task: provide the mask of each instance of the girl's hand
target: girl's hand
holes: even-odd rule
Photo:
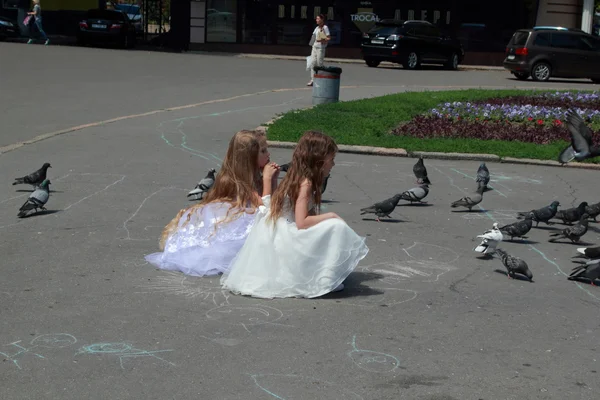
[[[263,169],[263,178],[264,180],[268,180],[270,181],[277,178],[279,174],[279,166],[275,163],[270,163],[266,165],[265,165]]]

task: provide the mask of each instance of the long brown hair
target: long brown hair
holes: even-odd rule
[[[270,218],[273,222],[282,215],[285,200],[287,196],[290,201],[292,209],[295,209],[296,202],[299,194],[300,186],[306,178],[311,182],[311,192],[313,193],[315,206],[319,209],[321,202],[321,187],[324,179],[323,172],[323,167],[327,156],[335,154],[339,149],[332,138],[318,131],[306,131],[300,139],[293,153],[291,164],[284,178],[272,196],[270,207]]]
[[[260,147],[260,139],[264,136],[264,132],[251,130],[243,130],[236,133],[230,141],[226,155],[221,168],[216,176],[214,186],[207,192],[199,203],[181,210],[163,230],[159,243],[160,249],[164,250],[165,241],[177,230],[181,217],[189,210],[186,223],[189,222],[194,211],[209,203],[222,202],[231,203],[226,218],[220,223],[234,219],[250,208],[253,213],[259,205],[260,199],[257,192],[257,185],[260,181],[260,171],[257,163]],[[231,214],[231,210],[237,210]]]

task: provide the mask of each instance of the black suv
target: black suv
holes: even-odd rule
[[[577,29],[571,29],[556,27],[540,27],[538,28],[517,30],[513,35],[506,49],[506,57],[503,63],[504,68],[510,71],[517,79],[525,80],[530,76],[537,81],[547,81],[550,77],[567,78],[589,78],[595,83],[600,83],[600,39]]]
[[[441,34],[440,30],[433,24],[427,21],[415,20],[380,20],[368,32],[363,34],[361,48],[364,60],[369,67],[377,67],[381,61],[387,61],[402,64],[405,69],[418,69],[421,63],[442,64],[447,68],[456,70],[464,57],[464,51],[459,41]]]

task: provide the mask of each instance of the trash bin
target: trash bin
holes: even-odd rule
[[[313,105],[338,102],[339,101],[340,81],[340,76],[342,72],[342,68],[336,67],[318,66],[314,68],[312,103]]]

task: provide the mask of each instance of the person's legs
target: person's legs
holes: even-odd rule
[[[38,30],[43,41],[44,40],[48,45],[49,40],[42,27],[42,23],[40,20],[36,20],[35,23]]]
[[[312,47],[311,58],[311,66],[309,70],[309,81],[307,85],[311,85],[313,81],[314,67],[315,66],[319,64],[316,64],[318,56],[319,51],[316,47]]]

